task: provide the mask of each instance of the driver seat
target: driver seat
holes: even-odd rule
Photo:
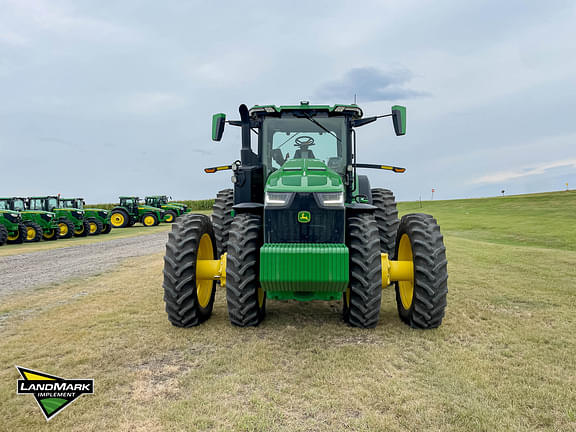
[[[297,159],[297,158],[304,159],[314,159],[316,158],[312,150],[304,149],[298,149],[295,151],[294,158]]]

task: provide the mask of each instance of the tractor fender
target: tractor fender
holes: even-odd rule
[[[232,208],[236,214],[245,213],[249,213],[258,215],[262,215],[264,207],[264,204],[255,202],[246,202],[233,205]]]

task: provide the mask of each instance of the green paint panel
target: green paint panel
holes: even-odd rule
[[[349,256],[348,249],[345,244],[273,243],[263,245],[260,251],[260,282],[264,290],[275,292],[303,292],[307,291],[320,292],[343,292],[348,285],[349,275]]]

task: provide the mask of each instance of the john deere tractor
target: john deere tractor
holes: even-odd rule
[[[165,215],[163,221],[161,222],[172,223],[175,221],[177,217],[187,212],[187,207],[185,204],[179,203],[168,202],[168,196],[146,196],[145,199],[145,203],[147,206],[159,208],[165,211]]]
[[[84,216],[89,225],[89,235],[107,234],[110,233],[112,225],[110,220],[111,216],[111,212],[109,210],[96,208],[85,208],[85,200],[82,198],[60,198],[59,202],[61,207],[68,209],[78,209],[84,211]]]
[[[32,197],[28,198],[28,206],[30,210],[41,210],[54,212],[56,215],[61,238],[69,238],[73,236],[78,237],[84,237],[88,236],[90,229],[89,222],[85,219],[84,210],[77,208],[66,208],[61,205],[59,196],[45,196],[41,197]]]
[[[43,239],[52,241],[59,239],[59,231],[55,213],[48,211],[33,209],[29,209],[27,198],[15,197],[10,198],[0,198],[1,205],[8,209],[17,212],[21,215],[22,221],[25,226],[26,232],[23,240],[27,242],[37,242]]]
[[[230,323],[241,327],[258,325],[264,319],[267,300],[341,300],[343,318],[351,327],[374,328],[379,321],[382,289],[394,284],[398,312],[401,320],[411,327],[426,329],[438,327],[444,317],[447,294],[447,268],[443,238],[436,220],[427,214],[407,214],[399,220],[393,193],[387,189],[372,188],[368,176],[357,174],[360,169],[370,168],[402,173],[406,169],[388,165],[360,163],[357,158],[356,130],[383,117],[392,117],[396,135],[405,135],[406,111],[403,106],[393,106],[389,114],[366,117],[357,105],[313,105],[304,102],[294,106],[240,106],[240,120],[226,121],[225,113],[213,116],[212,136],[215,141],[221,140],[226,123],[242,129],[242,146],[239,160],[231,164],[206,168],[208,174],[232,169],[233,191],[226,190],[219,193],[214,206],[213,222],[208,216],[191,214],[178,220],[172,227],[166,247],[164,271],[164,299],[169,320],[175,326],[188,327],[197,325],[211,316],[215,296],[216,282],[225,289]],[[253,150],[251,143],[251,131],[256,131],[258,142]]]
[[[141,204],[138,197],[121,196],[119,199],[120,201],[119,206],[113,208],[111,212],[111,223],[114,228],[122,228],[132,226],[138,221],[147,227],[158,225],[160,221],[163,221],[166,215],[165,211],[161,209]]]
[[[4,198],[0,198],[0,246],[6,243],[13,244],[22,244],[27,238],[27,228],[23,221],[21,214],[19,212],[11,210],[8,199]]]

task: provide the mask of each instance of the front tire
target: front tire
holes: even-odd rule
[[[62,238],[67,239],[72,237],[74,233],[74,224],[66,219],[63,219],[58,221],[58,225],[60,232],[60,238]]]
[[[389,258],[393,258],[397,232],[400,221],[398,217],[398,213],[394,195],[390,190],[380,188],[376,188],[371,190],[373,205],[378,208],[375,212],[375,216],[378,227],[378,232],[380,240],[380,249],[382,253],[387,253]]]
[[[111,223],[112,227],[117,228],[122,228],[126,227],[129,223],[130,219],[126,211],[122,210],[114,210],[111,215]]]
[[[212,217],[217,245],[219,254],[224,254],[227,250],[227,245],[230,227],[233,219],[232,214],[232,207],[234,203],[234,193],[232,189],[226,189],[218,192],[218,193],[213,206],[213,213]]]
[[[7,243],[10,244],[22,244],[26,238],[27,232],[27,228],[25,224],[23,223],[19,223],[18,226],[16,233],[12,236],[7,236]]]
[[[398,312],[402,321],[413,328],[426,329],[435,328],[440,325],[444,316],[447,302],[447,263],[443,238],[436,220],[432,216],[425,214],[409,214],[402,217],[398,231],[397,242],[395,250],[397,259],[401,261],[413,261],[414,267],[414,281],[396,281],[396,296]]]
[[[60,227],[55,227],[57,228],[53,228],[46,230],[43,231],[43,239],[47,241],[54,241],[59,239],[60,237]]]
[[[172,223],[176,221],[177,215],[173,210],[167,210],[163,222],[168,223]]]
[[[30,221],[25,221],[24,223],[26,226],[27,230],[25,242],[37,242],[41,241],[43,233],[42,228],[37,223]]]
[[[227,252],[226,292],[229,316],[231,323],[240,327],[257,326],[263,319],[265,315],[266,295],[259,282],[260,248],[262,244],[262,221],[260,216],[249,214],[240,214],[235,216],[230,227]]]
[[[109,234],[111,231],[112,227],[113,226],[109,223],[103,225],[103,230],[102,228],[101,234]]]
[[[78,229],[74,229],[74,236],[77,237],[87,237],[90,232],[90,225],[88,221],[83,219],[81,227]]]
[[[156,215],[152,213],[145,213],[142,217],[141,219],[141,223],[146,227],[150,227],[154,226],[158,224],[158,219]]]
[[[102,232],[103,228],[103,224],[99,221],[100,220],[92,219],[88,221],[89,225],[89,235],[98,235]]]
[[[192,215],[178,221],[172,225],[172,230],[169,234],[164,261],[164,299],[169,321],[176,327],[189,327],[196,326],[210,317],[212,313],[215,295],[216,281],[196,281],[196,274],[197,260],[202,259],[216,259],[216,253],[215,240],[211,223],[209,217],[202,215]]]
[[[379,320],[381,302],[382,282],[381,258],[377,224],[373,214],[369,213],[358,213],[347,218],[347,243],[349,250],[349,286],[343,297],[343,316],[345,321],[354,327],[367,328],[372,328],[376,326]]]
[[[8,235],[8,232],[5,226],[4,225],[0,225],[0,246],[2,246],[6,243]]]

